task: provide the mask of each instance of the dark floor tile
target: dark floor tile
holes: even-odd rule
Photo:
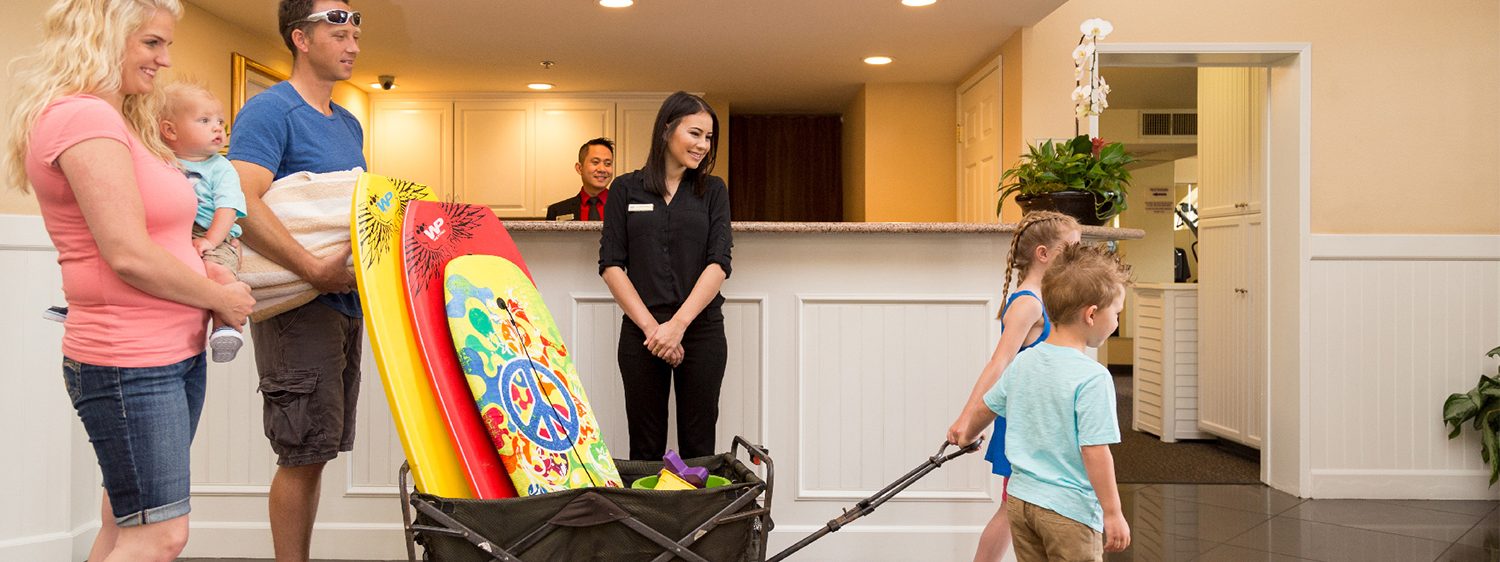
[[[1131,546],[1121,553],[1106,553],[1105,558],[1106,562],[1185,562],[1195,559],[1203,553],[1220,545],[1216,543],[1195,538],[1161,533],[1143,533],[1133,526],[1131,536]]]
[[[1380,503],[1386,503],[1408,507],[1468,515],[1486,515],[1500,507],[1500,501],[1470,500],[1374,500]]]
[[[1270,515],[1262,513],[1178,500],[1142,493],[1135,496],[1125,513],[1134,534],[1151,535],[1174,535],[1217,543],[1221,543],[1264,522]]]
[[[1460,544],[1456,544],[1437,558],[1437,562],[1500,562],[1500,549],[1494,549],[1488,550],[1481,548]]]
[[[1493,511],[1480,521],[1456,542],[1460,545],[1484,549],[1492,553],[1497,553],[1497,562],[1500,562],[1500,511]]]
[[[1144,490],[1144,494],[1154,494],[1165,498],[1256,512],[1272,515],[1279,514],[1303,502],[1300,498],[1275,490],[1263,485],[1203,485],[1181,484],[1157,484],[1155,488]]]
[[[1451,543],[1363,529],[1296,519],[1286,516],[1279,516],[1228,541],[1233,546],[1328,562],[1405,562],[1434,560],[1449,547]]]
[[[1308,500],[1284,512],[1283,516],[1299,519],[1421,538],[1451,543],[1468,533],[1483,516],[1437,511],[1369,500]]]
[[[1300,562],[1308,559],[1282,554],[1256,550],[1230,545],[1219,545],[1195,560],[1201,562]]]

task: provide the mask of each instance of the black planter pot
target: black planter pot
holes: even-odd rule
[[[1100,214],[1108,217],[1114,215],[1112,206],[1104,208],[1102,213],[1096,211],[1098,203],[1097,195],[1091,192],[1079,191],[1061,191],[1031,195],[1017,195],[1015,200],[1026,214],[1035,211],[1055,211],[1075,218],[1080,224],[1092,226],[1102,226],[1106,220],[1100,218]]]

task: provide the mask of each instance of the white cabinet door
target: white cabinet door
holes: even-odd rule
[[[1200,222],[1199,265],[1199,427],[1204,431],[1256,448],[1261,447],[1266,425],[1266,365],[1265,356],[1267,333],[1265,300],[1266,244],[1262,214],[1207,218]]]
[[[383,101],[372,104],[369,136],[371,148],[370,171],[385,176],[409,180],[426,185],[446,198],[453,188],[453,103],[446,101]]]
[[[1257,449],[1261,448],[1267,427],[1266,400],[1268,381],[1266,356],[1268,333],[1266,297],[1267,283],[1267,240],[1262,213],[1255,213],[1240,217],[1244,258],[1241,286],[1245,290],[1242,294],[1242,322],[1245,332],[1241,342],[1248,398],[1243,443]]]
[[[1239,442],[1242,438],[1244,396],[1240,389],[1244,387],[1242,371],[1243,362],[1239,358],[1238,331],[1240,316],[1237,262],[1241,262],[1242,237],[1238,219],[1233,217],[1201,220],[1199,227],[1199,339],[1199,425],[1201,430]]]
[[[462,202],[489,206],[501,217],[532,217],[545,215],[545,203],[538,202],[532,189],[535,179],[533,148],[535,103],[527,101],[461,101],[454,104],[455,149],[456,153],[454,176],[457,199]]]
[[[615,171],[617,175],[637,170],[643,167],[647,159],[652,139],[652,128],[662,100],[653,101],[626,101],[617,104],[617,129],[615,163]]]
[[[535,148],[536,152],[536,175],[535,185],[537,216],[545,215],[546,207],[550,204],[576,195],[581,187],[581,179],[575,171],[579,147],[586,141],[601,137],[613,137],[615,129],[615,103],[607,101],[550,101],[537,103]]]
[[[1265,179],[1264,145],[1266,140],[1268,91],[1267,70],[1251,68],[1200,68],[1198,77],[1199,213],[1204,218],[1261,212]]]

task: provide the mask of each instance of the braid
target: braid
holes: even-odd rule
[[[997,313],[997,319],[1003,319],[1005,308],[1011,283],[1012,273],[1016,267],[1016,257],[1022,232],[1033,222],[1023,217],[1021,224],[1017,227],[1016,231],[1013,235],[1008,258],[1006,264],[1004,281],[1002,287],[1002,292],[1001,307]]]
[[[996,319],[1003,319],[1005,307],[1009,294],[1013,272],[1019,268],[1023,279],[1032,265],[1032,252],[1038,245],[1051,245],[1057,243],[1065,232],[1080,228],[1079,224],[1073,217],[1050,211],[1036,211],[1025,214],[1013,234],[1002,291],[1001,308]]]

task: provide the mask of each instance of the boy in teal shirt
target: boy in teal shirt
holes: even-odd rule
[[[1015,551],[1019,561],[1070,560],[1102,560],[1104,551],[1119,552],[1129,545],[1129,528],[1121,509],[1109,445],[1120,440],[1113,383],[1108,370],[1084,353],[1085,347],[1098,347],[1116,329],[1130,270],[1114,254],[1096,246],[1077,244],[1066,248],[1043,280],[1043,300],[1055,327],[1050,339],[1019,355],[984,398],[992,413],[1007,417],[1006,455],[1012,463],[1008,505]],[[972,442],[993,419],[974,419],[961,441]]]

